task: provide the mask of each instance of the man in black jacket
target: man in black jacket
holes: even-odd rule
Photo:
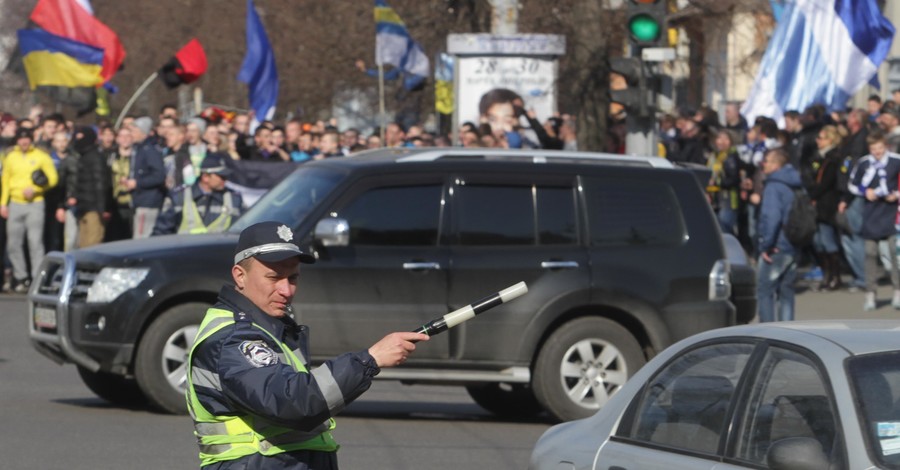
[[[78,247],[83,248],[101,243],[104,236],[104,223],[109,217],[109,211],[111,196],[111,173],[104,157],[97,145],[96,133],[89,127],[83,127],[76,130],[74,148],[79,154],[75,187],[69,189],[70,203],[74,203],[75,213],[78,223]]]
[[[162,155],[148,137],[153,121],[147,116],[137,118],[130,127],[134,139],[133,154],[130,167],[129,178],[124,182],[124,187],[131,191],[132,205],[134,209],[133,224],[133,238],[148,238],[151,234],[165,197],[165,183],[166,175]]]

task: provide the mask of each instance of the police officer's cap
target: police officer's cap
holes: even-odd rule
[[[237,264],[246,259],[252,257],[264,262],[278,262],[293,257],[298,257],[301,263],[313,264],[316,259],[311,255],[302,251],[297,244],[297,238],[290,227],[280,222],[271,221],[257,223],[246,228],[241,232],[235,252],[234,263]]]
[[[217,174],[224,178],[231,175],[232,171],[226,164],[223,154],[219,153],[211,153],[205,157],[201,163],[200,168],[201,173]]]

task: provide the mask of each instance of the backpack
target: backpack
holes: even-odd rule
[[[789,211],[787,220],[783,226],[782,229],[786,237],[791,244],[796,247],[803,247],[812,243],[817,229],[817,213],[814,205],[804,189],[796,189],[792,188],[794,198]]]

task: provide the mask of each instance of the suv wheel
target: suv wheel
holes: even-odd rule
[[[187,359],[200,324],[209,305],[202,303],[186,303],[169,309],[154,320],[145,333],[138,347],[135,365],[135,374],[139,385],[152,404],[163,411],[175,414],[187,414],[185,396]]]
[[[141,390],[133,379],[128,379],[123,376],[100,371],[94,372],[80,366],[77,367],[79,375],[86,386],[94,393],[101,398],[115,405],[130,407],[142,406],[146,404],[146,399]]]
[[[611,395],[618,391],[624,384],[645,362],[640,345],[631,333],[619,324],[609,319],[593,317],[576,319],[563,325],[551,334],[540,351],[534,368],[533,385],[536,397],[553,416],[562,421],[566,421],[588,417],[605,405]]]
[[[532,390],[525,385],[519,384],[491,383],[490,384],[467,386],[466,389],[473,400],[480,406],[498,416],[506,418],[515,418],[520,419],[532,417],[542,411],[542,407],[536,399]]]

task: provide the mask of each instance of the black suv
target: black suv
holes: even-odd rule
[[[49,253],[29,293],[30,335],[35,348],[56,361],[75,363],[89,389],[115,404],[148,400],[165,411],[184,412],[185,359],[201,319],[229,275],[238,234],[245,226],[268,219],[291,225],[318,262],[302,268],[294,309],[300,322],[311,326],[313,363],[346,351],[364,349],[392,330],[411,330],[445,313],[524,280],[530,292],[424,343],[403,367],[383,370],[378,378],[420,383],[465,385],[476,402],[499,415],[521,415],[545,410],[564,421],[591,414],[656,352],[693,333],[750,319],[755,313],[755,280],[743,265],[742,299],[732,299],[732,278],[725,243],[694,172],[677,168],[664,159],[583,153],[473,149],[397,149],[302,164],[256,204],[225,234],[160,237],[104,244],[71,253]]]

